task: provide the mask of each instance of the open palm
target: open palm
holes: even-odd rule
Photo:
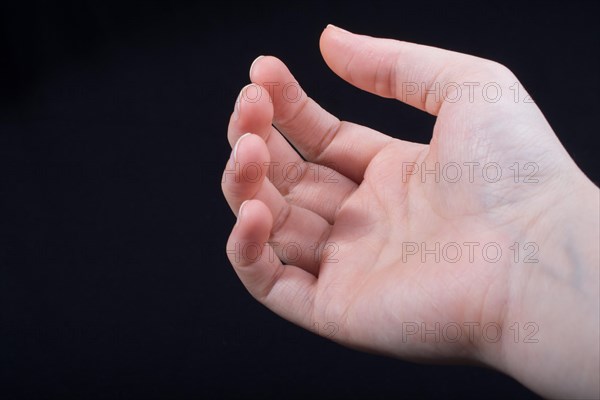
[[[500,332],[525,312],[511,302],[523,288],[514,282],[517,275],[538,273],[522,269],[520,264],[540,262],[539,243],[546,221],[544,211],[561,200],[558,189],[571,175],[580,181],[579,173],[536,106],[509,70],[491,61],[421,45],[355,35],[330,26],[321,37],[321,48],[327,65],[351,84],[380,96],[394,98],[437,116],[430,145],[403,142],[362,126],[338,120],[307,97],[283,63],[274,57],[260,57],[252,66],[250,76],[253,83],[242,89],[229,125],[228,138],[234,148],[223,177],[223,193],[238,218],[227,246],[228,255],[239,277],[254,297],[283,317],[347,345],[413,359],[436,357],[478,359],[481,340],[501,345]]]

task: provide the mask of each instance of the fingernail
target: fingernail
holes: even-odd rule
[[[237,217],[236,224],[237,225],[241,219],[243,215],[243,211],[244,207],[248,202],[250,200],[245,200],[240,206]]]
[[[246,133],[240,137],[237,141],[233,148],[230,159],[231,158],[235,164],[236,161],[237,163],[237,151],[240,144],[243,139],[248,136],[252,134],[250,133]]]
[[[331,28],[337,31],[344,33],[352,33],[344,29],[339,27],[332,24],[328,24],[327,27]]]
[[[251,79],[253,67],[254,67],[257,61],[264,57],[263,55],[259,55],[252,63],[250,67],[249,72],[250,79]]]

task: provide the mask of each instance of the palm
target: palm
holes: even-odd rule
[[[444,126],[469,126],[469,121],[452,120],[456,113],[446,112],[449,120],[437,119],[436,140],[429,145],[410,145],[400,142],[393,142],[379,151],[366,168],[364,179],[339,210],[327,241],[327,251],[321,259],[314,317],[315,321],[335,321],[341,327],[339,340],[345,341],[344,332],[352,332],[352,344],[361,344],[395,350],[399,355],[410,356],[428,346],[418,333],[412,334],[416,327],[436,330],[435,323],[441,324],[437,332],[443,334],[443,327],[454,323],[466,329],[465,323],[487,318],[483,323],[498,320],[501,312],[500,296],[506,293],[506,278],[512,254],[506,254],[512,243],[507,243],[505,226],[512,216],[502,212],[503,207],[514,204],[515,198],[509,194],[515,187],[514,179],[540,179],[532,165],[526,176],[516,168],[509,170],[505,162],[500,166],[505,176],[504,182],[496,177],[498,159],[482,157],[461,150],[475,147],[467,141],[458,142],[454,132],[444,132]],[[512,138],[498,136],[502,140],[489,143],[492,148],[477,150],[489,156],[493,150],[503,147],[509,153]],[[532,160],[534,155],[511,151],[516,160]],[[481,308],[490,289],[497,299],[487,299],[490,306]],[[407,347],[402,344],[410,339],[422,345]],[[505,253],[499,261],[495,259],[497,246]],[[491,217],[491,208],[499,210],[497,218]],[[488,126],[494,126],[496,122],[492,116]],[[482,184],[486,179],[497,185]],[[377,326],[379,331],[374,333],[372,326]],[[324,334],[332,334],[333,330],[325,330]]]

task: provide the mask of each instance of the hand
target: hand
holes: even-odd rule
[[[368,92],[399,100],[438,117],[429,145],[401,141],[363,126],[341,121],[321,108],[301,90],[283,62],[273,57],[259,57],[249,71],[252,83],[241,91],[229,124],[228,138],[233,150],[223,177],[223,193],[238,219],[227,244],[228,254],[238,276],[254,297],[279,315],[309,330],[323,325],[336,326],[332,339],[349,346],[413,360],[459,360],[486,364],[509,373],[543,395],[598,395],[599,354],[598,341],[598,190],[578,169],[559,142],[548,123],[511,72],[495,62],[422,45],[357,35],[330,26],[323,32],[320,45],[326,64],[343,79]]]

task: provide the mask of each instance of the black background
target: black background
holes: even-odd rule
[[[285,61],[307,92],[338,117],[364,124],[405,139],[428,142],[434,118],[397,102],[375,98],[348,85],[329,71],[319,54],[318,37],[327,23],[375,36],[387,36],[451,49],[497,60],[512,69],[534,98],[575,160],[594,182],[599,182],[598,160],[593,156],[598,114],[598,25],[593,3],[514,5],[446,2],[439,6],[426,2],[305,4],[301,2],[221,3],[215,12],[197,2],[148,2],[112,4],[90,1],[18,3],[0,6],[0,203],[0,398],[152,398],[310,395],[317,397],[450,397],[513,396],[532,399],[535,395],[511,379],[493,371],[469,367],[417,365],[348,350],[276,317],[249,296],[226,260],[224,246],[234,219],[220,192],[221,171],[230,153],[225,129],[239,89],[247,82],[250,63],[259,54],[274,54]]]

